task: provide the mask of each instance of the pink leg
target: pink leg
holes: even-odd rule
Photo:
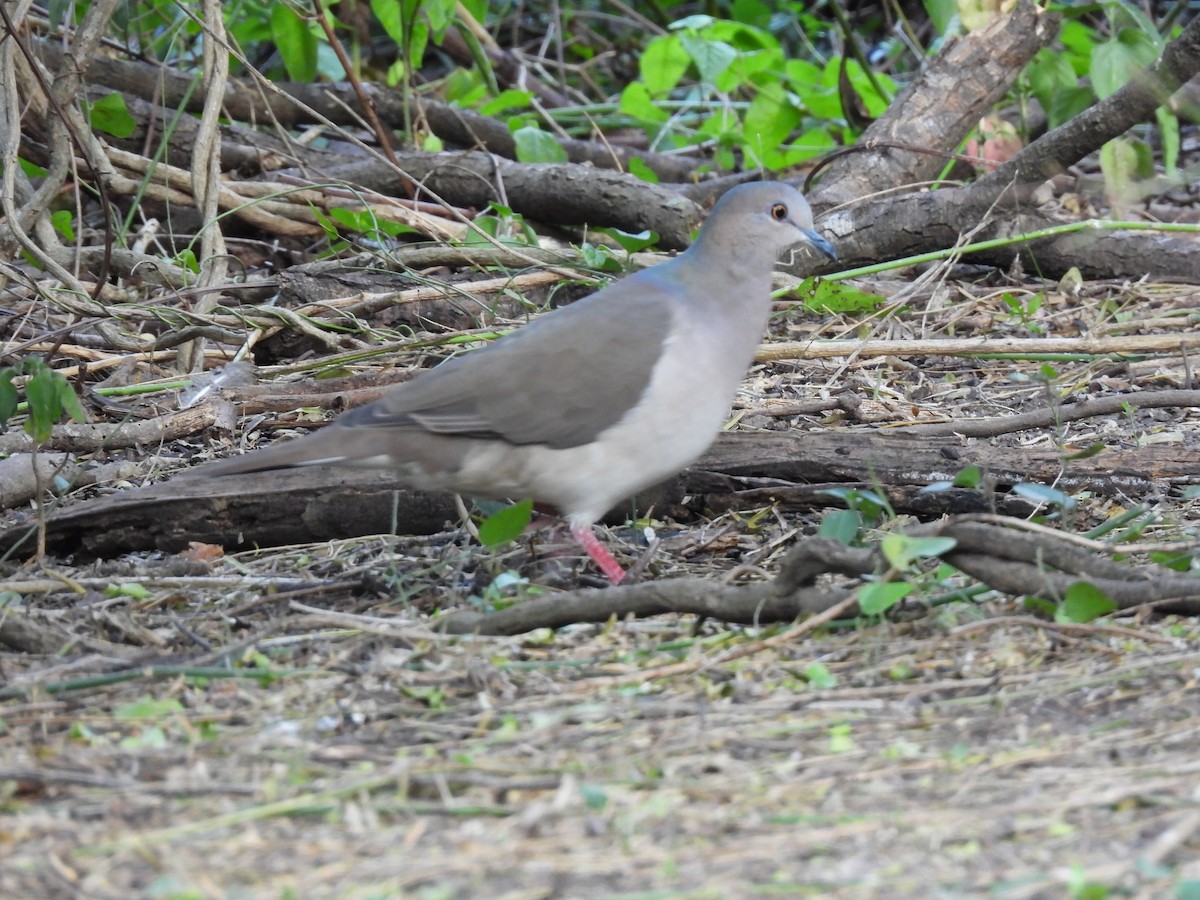
[[[594,534],[590,526],[583,526],[571,525],[571,532],[593,561],[608,578],[613,586],[619,585],[625,576],[624,570]]]

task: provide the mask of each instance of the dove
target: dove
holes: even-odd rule
[[[585,551],[615,586],[625,573],[591,529],[617,503],[679,472],[709,448],[723,424],[771,315],[772,270],[783,252],[802,242],[834,260],[836,249],[814,229],[811,209],[799,191],[781,182],[757,182],[734,187],[717,202],[690,248],[673,258],[627,276],[577,302],[548,312],[483,348],[461,354],[391,389],[381,399],[348,411],[310,435],[200,467],[195,474],[217,477],[304,466],[330,465],[390,468],[414,488],[501,499],[531,499],[559,510]]]

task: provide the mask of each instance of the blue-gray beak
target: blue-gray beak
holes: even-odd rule
[[[808,229],[802,229],[804,234],[808,241],[813,247],[832,260],[837,260],[838,256],[835,248],[828,240],[814,230]]]

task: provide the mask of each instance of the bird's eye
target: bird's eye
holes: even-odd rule
[[[771,217],[776,221],[781,222],[786,221],[788,217],[788,209],[786,205],[782,203],[776,203],[771,206],[770,213]]]

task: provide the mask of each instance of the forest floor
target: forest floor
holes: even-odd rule
[[[787,641],[762,642],[786,629],[736,627],[683,615],[575,626],[514,637],[450,637],[431,631],[434,611],[493,601],[497,575],[514,570],[548,590],[588,578],[586,565],[523,539],[497,554],[454,530],[426,537],[379,537],[212,557],[207,578],[171,578],[164,553],[82,564],[52,559],[7,573],[10,579],[59,579],[36,595],[37,613],[79,638],[54,654],[0,653],[0,897],[743,897],[769,895],[848,897],[1194,897],[1200,883],[1200,623],[1141,609],[1087,624],[1057,623],[1003,595],[941,605],[909,620],[843,622]],[[956,417],[1028,409],[1046,401],[1048,379],[1089,392],[1190,385],[1185,358],[1151,353],[1130,359],[1039,360],[881,357],[756,366],[739,401],[740,428],[875,428],[814,417],[756,418],[761,404],[851,387],[880,415]],[[1196,325],[1195,287],[1112,284],[1067,299],[1050,287],[1030,319],[1015,316],[1004,292],[963,287],[952,304],[943,291],[850,333],[878,337],[1012,333],[1143,333]],[[824,511],[764,509],[657,527],[664,539],[648,577],[718,574],[748,563],[767,568],[793,532],[812,533]],[[1163,444],[1200,450],[1200,410],[1137,410],[1056,430],[971,440],[1063,446]],[[1200,500],[1165,482],[1142,498],[1081,496],[1069,529],[1082,532],[1135,505],[1151,516],[1140,542],[1196,541]],[[776,339],[816,335],[815,319],[793,310],[773,325]],[[640,531],[627,525],[606,538],[627,560],[639,553]],[[374,572],[375,590],[343,588]]]

